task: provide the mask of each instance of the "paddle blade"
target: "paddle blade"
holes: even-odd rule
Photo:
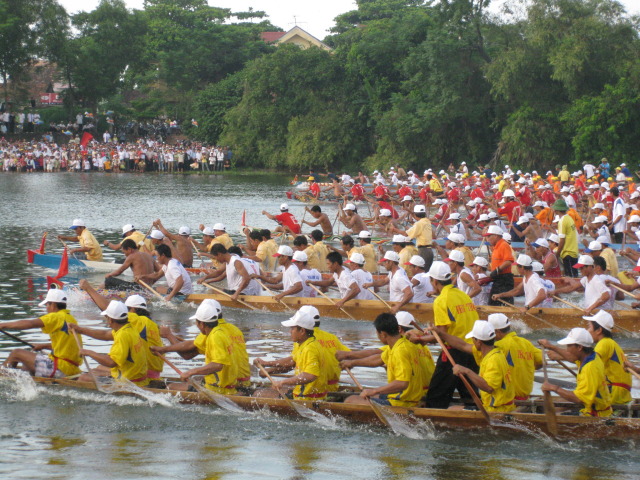
[[[310,409],[306,407],[297,401],[289,401],[290,405],[294,408],[299,415],[303,417],[314,421],[319,424],[324,426],[331,427],[335,426],[334,420],[320,413]]]
[[[190,378],[188,383],[192,386],[199,392],[205,395],[211,399],[217,405],[221,408],[227,411],[234,413],[244,413],[244,411],[234,402],[225,396],[214,391],[204,387],[197,382]]]
[[[551,435],[555,437],[558,433],[557,420],[554,402],[551,396],[550,392],[544,391],[544,409],[547,423],[547,427]]]
[[[406,421],[386,407],[375,403],[374,401],[370,401],[371,406],[380,420],[384,423],[397,435],[413,439],[423,439],[424,437],[413,427]]]

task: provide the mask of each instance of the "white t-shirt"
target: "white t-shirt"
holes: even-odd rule
[[[333,277],[340,292],[340,297],[345,298],[353,284],[357,283],[351,274],[352,273],[345,268],[344,267],[342,271],[339,275],[334,272]]]
[[[390,293],[389,297],[390,301],[401,301],[404,296],[403,290],[407,287],[411,288],[412,286],[410,281],[404,269],[398,268],[395,274],[390,273],[388,274],[389,280],[389,287]]]
[[[619,215],[621,218],[613,227],[614,233],[618,233],[626,231],[626,210],[624,202],[621,198],[617,198],[614,202],[613,206],[612,221],[616,219]]]
[[[529,279],[523,276],[523,280],[525,299],[525,305],[530,305],[539,294],[540,290],[544,290],[546,295],[549,291],[542,278],[538,274],[534,272]],[[552,306],[552,300],[547,297],[539,304],[535,306],[545,308]]]
[[[306,284],[306,280],[317,281],[322,280],[322,276],[317,269],[302,269],[299,273],[301,278],[303,282],[303,292],[301,296],[308,297],[316,297],[317,293],[315,289],[311,286]]]
[[[351,275],[356,282],[360,288],[360,293],[354,298],[360,300],[372,300],[376,297],[367,289],[363,287],[364,284],[373,282],[373,278],[371,273],[359,268],[351,271]]]
[[[414,280],[419,283],[413,285],[412,287],[414,295],[411,301],[414,303],[433,303],[434,299],[433,297],[429,297],[428,294],[434,291],[430,281],[430,278],[427,272],[424,272],[416,274],[411,278],[412,285]]]
[[[183,280],[183,285],[179,293],[184,294],[190,294],[193,292],[191,280],[189,274],[177,259],[171,258],[167,265],[163,265],[162,267],[168,286],[173,289],[176,283],[177,279],[181,276]]]
[[[243,259],[236,255],[232,255],[230,260],[226,267],[226,273],[227,283],[229,290],[237,291],[243,280],[242,276],[237,272],[235,264],[239,261],[244,266],[250,276],[252,273],[259,274],[259,268],[257,271],[251,263],[256,264],[248,259],[244,259]],[[260,286],[253,278],[246,287],[240,292],[245,295],[260,295],[261,291]]]
[[[604,292],[609,292],[609,288],[606,285],[601,277],[597,275],[594,275],[591,281],[588,281],[587,277],[581,277],[580,282],[583,286],[585,288],[583,304],[584,308],[586,308],[590,306],[597,300],[601,297]],[[600,307],[601,308],[605,308],[606,303]]]
[[[283,277],[283,291],[286,291],[292,288],[298,283],[303,284],[299,269],[296,265],[292,263],[284,272]],[[304,296],[304,288],[299,292],[289,296]]]
[[[587,179],[589,179],[595,175],[595,168],[594,166],[590,164],[587,164],[583,166],[583,170],[585,174]]]
[[[461,277],[462,273],[466,273],[472,277],[470,278],[475,278],[471,271],[468,267],[464,267],[460,273],[456,277],[456,287],[463,292],[469,296],[473,288],[463,281]]]
[[[610,309],[614,309],[616,295],[617,291],[613,286],[608,286],[610,293],[610,299],[600,308],[608,310]],[[605,282],[608,280],[615,284],[621,284],[621,281],[617,278],[607,274],[600,274],[599,277]]]
[[[457,233],[463,235],[466,240],[467,238],[466,230],[464,226],[460,221],[459,223],[458,223],[451,227],[450,232],[451,233]]]
[[[489,300],[490,296],[490,292],[493,284],[493,282],[486,283],[488,284],[481,285],[481,292],[472,299],[475,305],[488,305]],[[488,276],[480,272],[477,276],[477,281]]]
[[[602,225],[596,232],[598,237],[603,236],[607,238],[609,244],[613,243],[612,242],[611,236],[609,228],[605,225]]]

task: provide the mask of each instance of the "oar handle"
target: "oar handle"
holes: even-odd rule
[[[68,246],[65,241],[60,238],[57,239],[61,242],[65,249],[68,249]],[[71,253],[71,255],[75,258],[76,258],[75,253]]]
[[[607,285],[617,290],[630,297],[636,300],[638,300],[635,295],[634,295],[630,292],[625,290],[614,284]]]
[[[273,296],[275,296],[274,292],[272,290],[265,286],[263,282],[256,278],[256,280],[261,286],[263,288],[269,293]],[[280,299],[276,301],[278,301],[281,304],[289,311],[293,311],[289,306]]]
[[[90,367],[87,359],[86,356],[82,355],[83,361],[88,373],[91,377],[97,389],[98,388],[99,390],[97,378]],[[81,345],[79,334],[75,331],[73,331],[73,337],[80,351],[82,348],[82,343]]]
[[[190,242],[196,253],[201,260],[201,265],[204,265],[206,262],[202,255],[200,251],[195,244],[193,240],[193,239],[190,238]]]
[[[336,305],[336,303],[333,298],[332,298],[327,295],[314,285],[313,284],[309,284],[314,290],[322,296],[327,299],[334,305]],[[354,320],[356,319],[343,308],[339,307],[340,310],[344,313],[350,318]]]
[[[179,375],[182,375],[183,372],[174,364],[163,355],[160,355],[160,358],[171,368]]]
[[[259,369],[268,379],[271,383],[273,387],[282,398],[288,401],[290,401],[283,393],[275,384],[275,382],[272,377],[269,373],[262,365],[259,361],[255,363]]]
[[[552,295],[552,299],[553,298],[559,301],[564,304],[580,311],[584,313],[586,313],[586,310],[570,302],[563,299],[556,295]]]
[[[232,296],[223,290],[216,287],[206,282],[203,282],[202,285],[222,295],[224,295],[230,299],[239,303],[251,309],[252,310],[257,310],[259,309],[255,307],[242,300],[238,299],[233,299]]]
[[[166,302],[167,302],[166,298],[145,282],[142,280],[138,280],[137,282],[143,286],[151,292],[156,296]]]
[[[573,369],[568,366],[561,360],[556,360],[558,364],[559,364],[575,377],[577,377],[577,373]],[[543,348],[543,355],[544,353],[544,346]]]
[[[30,348],[35,349],[34,345],[10,333],[3,329],[0,329],[0,333],[1,332],[7,336],[18,342],[30,347]]]
[[[527,315],[528,315],[553,329],[557,329],[558,327],[552,323],[538,316],[534,315],[528,311],[523,312]],[[496,299],[506,305],[511,307],[515,309],[517,309],[517,307],[513,304],[506,301],[500,298]]]
[[[361,391],[364,389],[362,385],[359,381],[353,374],[350,368],[346,367],[345,370],[356,385]]]
[[[379,300],[391,311],[392,307],[378,294],[373,289],[369,288],[366,289],[373,294]]]

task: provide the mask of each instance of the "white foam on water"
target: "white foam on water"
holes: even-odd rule
[[[35,383],[28,372],[16,369],[6,369],[2,368],[0,370],[3,376],[0,379],[4,387],[0,389],[0,395],[10,400],[21,401],[33,401],[38,395],[38,391]]]

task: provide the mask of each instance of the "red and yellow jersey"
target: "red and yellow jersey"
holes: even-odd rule
[[[232,361],[237,365],[238,385],[248,386],[250,383],[250,370],[248,352],[247,354],[245,339],[241,330],[233,324],[228,323],[223,319],[219,319],[218,323],[228,334],[233,344]]]
[[[417,347],[404,337],[400,337],[391,348],[387,345],[381,347],[382,352],[381,357],[387,369],[387,379],[388,383],[398,380],[408,382],[407,388],[401,392],[387,395],[387,398],[392,406],[403,406],[408,407],[415,406],[425,394],[424,385],[424,374],[420,367],[420,357]]]
[[[293,392],[294,399],[299,400],[324,400],[327,394],[328,372],[327,352],[321,345],[315,337],[309,337],[303,343],[298,345],[292,352],[292,357],[295,363],[295,375],[302,373],[307,373],[316,376],[316,379],[304,385],[296,385]]]
[[[133,382],[139,386],[146,386],[149,382],[147,375],[147,355],[145,345],[135,328],[129,322],[117,330],[113,331],[114,342],[108,355],[117,365],[111,369],[111,373],[112,377],[117,379],[121,376]]]
[[[606,379],[604,363],[598,354],[594,352],[585,359],[584,363],[577,362],[579,368],[577,378],[577,387],[573,392],[583,404],[584,408],[580,411],[582,415],[601,417],[609,417],[612,413],[611,402],[611,398]]]
[[[237,393],[236,388],[238,370],[233,361],[233,353],[234,345],[229,335],[219,323],[206,337],[205,364],[216,363],[222,365],[222,369],[216,372],[205,376],[205,386],[209,389],[221,394],[229,395]]]
[[[542,354],[541,350],[537,348],[528,340],[518,336],[515,332],[510,332],[501,339],[495,342],[495,346],[499,348],[503,353],[511,369],[514,392],[516,399],[521,400],[527,399],[532,391],[536,366],[542,364]]]
[[[470,332],[473,327],[474,322],[480,318],[473,302],[469,296],[465,293],[451,285],[447,285],[442,290],[433,303],[434,321],[436,326],[446,326],[448,333],[462,339],[468,343],[472,343],[470,339],[465,339],[466,334]]]
[[[80,373],[80,366],[82,362],[79,352],[79,348],[73,336],[73,332],[69,330],[68,325],[72,323],[77,325],[77,322],[68,309],[63,309],[56,312],[49,313],[39,318],[43,323],[42,332],[49,334],[51,341],[53,352],[49,354],[49,358],[57,362],[58,369],[67,376],[76,375]]]
[[[150,349],[151,346],[163,346],[163,344],[157,324],[147,317],[138,315],[132,312],[128,312],[128,318],[129,322],[138,333],[140,337],[145,343],[147,358],[147,363],[148,369],[158,372],[162,372],[164,364],[164,361],[160,357],[153,354]]]
[[[480,363],[479,374],[494,391],[490,393],[480,390],[480,394],[483,405],[488,412],[510,412],[516,408],[514,401],[515,394],[511,376],[511,370],[503,353],[499,348],[494,348],[486,354]]]
[[[624,370],[624,364],[626,357],[620,346],[611,338],[602,338],[596,345],[594,350],[600,357],[604,365],[606,378],[610,387],[612,404],[622,404],[630,402],[632,399],[631,395],[632,379],[631,373]]]

